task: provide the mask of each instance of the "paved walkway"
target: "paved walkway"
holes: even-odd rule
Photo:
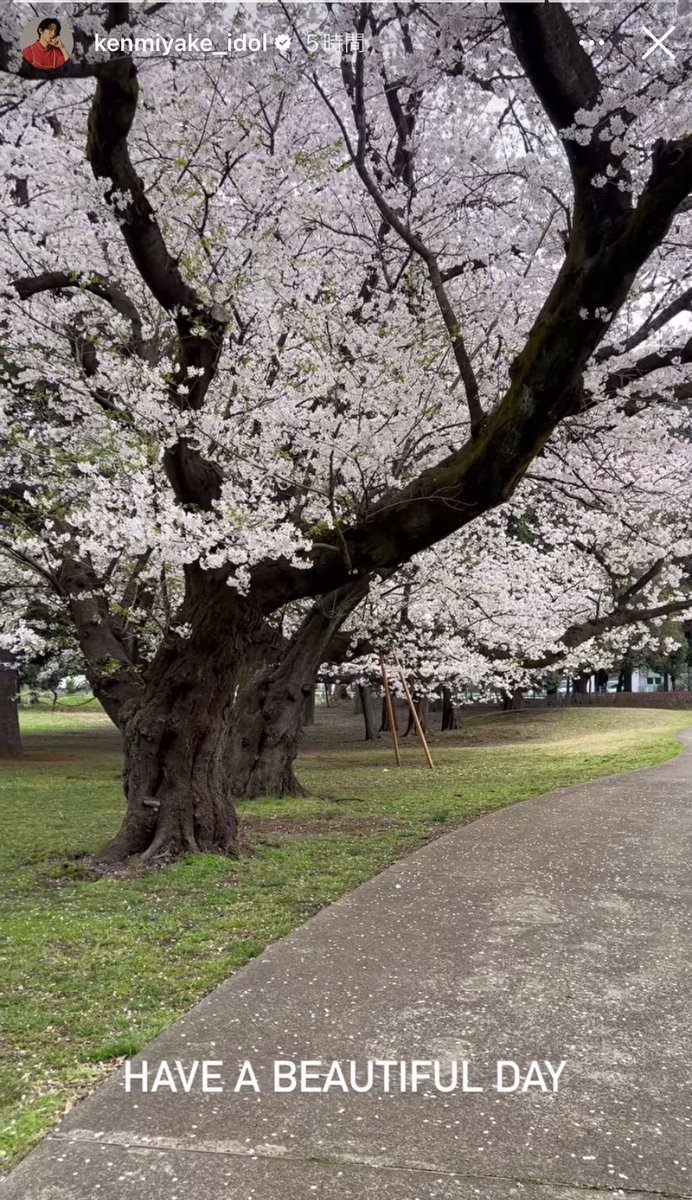
[[[586,1193],[632,1200],[692,1196],[692,1111],[689,1084],[692,981],[689,977],[691,900],[689,843],[692,783],[692,751],[661,767],[571,788],[503,810],[433,842],[320,914],[222,984],[144,1052],[152,1074],[162,1062],[222,1059],[223,1092],[202,1094],[196,1078],[191,1092],[125,1093],[121,1071],[84,1102],[0,1186],[1,1200],[366,1200],[506,1200],[583,1200]],[[437,1060],[442,1085],[450,1084],[453,1061],[469,1061],[468,1083],[485,1090],[442,1092],[428,1082],[403,1094],[394,1068],[387,1093],[380,1067],[371,1092],[275,1093],[271,1083],[276,1060],[359,1061],[362,1084],[368,1060]],[[542,1090],[534,1067],[529,1090],[502,1094],[493,1088],[500,1059],[517,1062],[522,1086],[535,1059],[545,1086],[553,1089],[548,1067],[566,1060],[556,1092]],[[261,1091],[233,1092],[242,1061],[251,1060]],[[323,1087],[329,1067],[323,1065],[307,1083]]]

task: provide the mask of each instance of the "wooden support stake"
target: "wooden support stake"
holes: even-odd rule
[[[398,653],[395,650],[395,658],[399,671],[402,684],[415,726],[423,747],[426,758],[430,769],[434,771],[434,765],[429,748],[414,702],[399,659]]]
[[[394,753],[397,765],[401,767],[401,760],[394,712],[384,660],[383,656],[380,653],[380,665],[383,684],[388,722],[392,738]]]

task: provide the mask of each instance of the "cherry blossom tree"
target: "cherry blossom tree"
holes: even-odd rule
[[[692,151],[685,57],[657,73],[634,47],[635,12],[568,12],[559,5],[298,8],[292,16],[293,47],[268,57],[150,56],[94,51],[94,36],[155,36],[157,12],[112,4],[74,9],[75,54],[51,76],[22,65],[17,52],[19,11],[3,9],[0,28],[2,204],[1,252],[4,419],[7,433],[1,483],[3,544],[50,585],[73,623],[95,692],[124,734],[127,812],[105,858],[230,848],[236,836],[233,796],[297,787],[292,767],[301,710],[331,641],[367,592],[403,564],[505,504],[554,445],[569,458],[584,415],[613,425],[625,458],[641,407],[652,414],[689,396],[688,273]],[[167,31],[225,41],[225,14],[206,5],[166,8]],[[362,36],[365,49],[317,55],[307,33],[317,25]],[[273,36],[287,25],[283,11],[262,7],[252,21]],[[608,45],[591,56],[579,41],[589,29]],[[237,32],[251,21],[242,8],[233,19]]]
[[[684,440],[671,461],[671,445],[659,445],[662,474],[656,477],[655,449],[642,440],[640,456],[631,455],[626,465],[627,480],[609,477],[605,463],[595,463],[589,487],[588,463],[572,460],[560,480],[568,488],[560,504],[555,493],[547,503],[543,481],[537,483],[530,472],[513,500],[414,560],[388,580],[373,586],[365,605],[354,614],[332,646],[337,659],[369,680],[377,674],[380,653],[391,662],[395,651],[419,696],[437,697],[442,686],[451,703],[472,696],[484,698],[531,687],[554,671],[576,675],[618,665],[625,655],[660,653],[662,638],[672,652],[679,642],[671,638],[671,620],[679,622],[692,613],[692,540],[690,536],[690,443]]]

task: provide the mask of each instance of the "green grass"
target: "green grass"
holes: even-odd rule
[[[473,816],[568,784],[663,761],[677,751],[676,733],[692,723],[692,713],[636,709],[590,709],[479,716],[466,721],[461,733],[434,738],[435,773],[428,771],[416,746],[404,748],[402,769],[396,770],[387,741],[366,746],[357,740],[360,727],[340,709],[321,713],[298,770],[311,795],[299,800],[260,799],[240,805],[249,853],[234,861],[211,855],[190,857],[165,870],[125,878],[81,879],[77,856],[100,847],[116,828],[122,811],[118,738],[104,715],[92,706],[65,711],[36,708],[21,712],[26,751],[23,762],[0,764],[0,891],[3,909],[0,971],[7,1000],[0,1039],[0,1160],[6,1168],[35,1142],[67,1104],[94,1085],[120,1058],[134,1053],[223,978],[316,912],[431,836]]]
[[[54,702],[53,694],[44,692],[39,694],[38,703],[32,703],[29,692],[25,690],[20,693],[20,712],[27,716],[31,716],[45,713],[49,714],[65,712],[71,713],[82,712],[104,716],[100,703],[93,695],[86,693],[59,693],[57,702]]]

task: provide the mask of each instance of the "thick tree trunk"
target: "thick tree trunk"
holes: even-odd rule
[[[7,758],[17,758],[22,756],[22,750],[18,714],[18,678],[11,655],[7,652],[0,650],[0,757]]]
[[[157,654],[148,673],[141,702],[122,711],[122,729],[125,752],[124,782],[128,808],[120,831],[99,857],[115,862],[138,853],[147,859],[172,857],[189,851],[232,851],[238,828],[228,770],[228,745],[237,711],[236,702],[242,680],[262,653],[271,650],[271,635],[261,619],[228,589],[221,611],[202,587],[200,597],[186,602],[185,621],[193,629],[189,639],[171,634]]]
[[[229,778],[234,796],[249,798],[263,795],[292,796],[305,794],[294,772],[294,761],[297,756],[305,706],[314,692],[318,673],[330,639],[365,593],[365,585],[361,582],[341,591],[332,604],[317,601],[282,652],[279,663],[250,678],[240,694],[238,702],[238,716],[231,731],[229,747]]]
[[[376,727],[372,694],[371,689],[362,685],[358,685],[357,693],[364,721],[365,733],[365,740],[376,740],[380,737]]]
[[[296,776],[294,769],[303,722],[303,713],[312,685],[312,675],[306,664],[304,670],[298,662],[292,671],[283,664],[273,670],[269,668],[254,678],[250,686],[241,692],[238,705],[239,712],[230,732],[227,754],[228,780],[233,795],[238,798],[251,798],[264,795],[280,797],[305,795],[304,790]]]
[[[454,703],[453,705],[450,689],[443,686],[442,691],[442,710],[441,731],[448,731],[459,729]]]
[[[328,639],[362,597],[367,585],[362,581],[336,594],[331,603],[317,602],[288,643],[282,641],[278,628],[224,584],[218,585],[191,571],[192,584],[179,621],[192,627],[188,640],[172,635],[156,654],[145,681],[143,699],[122,708],[127,809],[121,830],[99,857],[114,862],[139,853],[146,859],[160,859],[191,851],[233,852],[238,832],[233,799],[269,794],[279,796],[304,794],[293,770],[306,704],[313,693]]]

